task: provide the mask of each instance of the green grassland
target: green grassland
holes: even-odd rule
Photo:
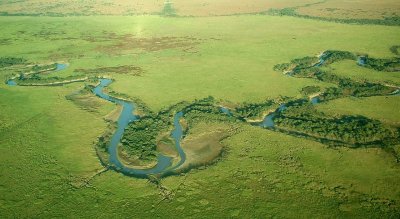
[[[226,0],[194,0],[190,1],[180,0],[170,0],[166,1],[154,0],[148,0],[126,1],[122,0],[106,1],[70,1],[62,0],[58,1],[44,0],[21,0],[17,1],[4,1],[0,2],[0,13],[6,15],[20,16],[27,15],[63,16],[102,15],[134,15],[153,14],[180,16],[221,16],[243,14],[265,13],[266,11],[273,10],[287,9],[292,10],[298,15],[316,18],[349,20],[354,19],[372,19],[381,20],[387,18],[399,16],[398,8],[400,7],[400,3],[395,0],[386,0],[382,1],[366,0],[361,1],[357,0],[348,1],[344,0],[258,0],[236,1],[234,2]]]
[[[132,218],[228,218],[232,217],[245,218],[275,217],[280,218],[398,218],[400,214],[400,166],[392,152],[377,148],[331,148],[317,142],[241,123],[235,124],[236,132],[221,141],[222,153],[217,162],[184,174],[163,178],[158,185],[144,179],[128,177],[110,170],[105,171],[96,154],[95,144],[108,127],[105,119],[117,107],[102,100],[82,106],[80,101],[71,101],[65,97],[82,89],[86,84],[81,82],[57,87],[10,87],[0,83],[0,163],[1,167],[0,198],[0,216],[5,218],[48,217],[91,218],[127,217]],[[289,97],[302,97],[301,90],[307,86],[327,87],[336,85],[311,79],[289,77],[272,69],[274,65],[331,49],[349,51],[381,58],[390,58],[394,56],[389,49],[394,45],[400,45],[400,27],[342,24],[292,17],[280,17],[260,15],[243,15],[199,18],[187,17],[133,16],[59,17],[0,17],[1,56],[21,57],[34,64],[59,62],[68,63],[69,69],[56,73],[60,78],[91,72],[96,68],[99,75],[107,75],[116,80],[109,89],[140,100],[154,112],[177,103],[211,96],[237,104],[248,102],[261,102],[268,98]],[[362,115],[398,126],[398,97],[370,97],[355,100],[351,98],[340,99],[317,106],[318,110],[329,113]],[[350,70],[349,76],[355,79],[398,83],[397,75],[385,72],[383,77],[371,76],[374,72],[343,61],[328,67],[336,74],[344,74],[343,70]],[[210,133],[210,129],[225,129],[233,124],[209,121],[191,128],[193,137]],[[140,74],[127,74],[120,66],[134,66],[140,68]],[[12,75],[12,68],[2,68],[0,78],[3,82]]]
[[[243,217],[248,218],[266,216],[287,217],[292,218],[297,216],[308,217],[391,217],[398,215],[398,199],[400,191],[397,185],[400,169],[391,155],[379,149],[328,149],[324,145],[307,140],[300,139],[246,125],[241,127],[237,135],[223,141],[225,151],[220,161],[210,166],[205,170],[194,170],[184,175],[168,177],[162,180],[162,188],[157,187],[146,180],[127,177],[109,170],[91,179],[102,168],[93,150],[92,141],[105,129],[105,124],[98,115],[78,109],[62,96],[77,88],[69,85],[64,87],[52,88],[52,92],[46,93],[37,88],[22,88],[12,92],[8,89],[2,89],[1,99],[10,103],[2,105],[2,115],[19,124],[17,129],[10,125],[2,134],[1,149],[2,170],[1,211],[4,217],[87,217],[91,218],[122,217],[144,218],[161,217],[193,217],[198,218],[221,217]],[[194,128],[195,133],[209,132],[209,127],[217,127],[221,125],[211,123]],[[61,115],[69,115],[68,121]]]
[[[375,57],[392,57],[389,47],[399,44],[398,35],[400,31],[395,27],[345,25],[285,17],[253,16],[243,16],[208,18],[164,18],[149,16],[139,17],[89,17],[45,18],[3,17],[1,22],[3,27],[2,38],[16,39],[11,44],[2,46],[5,56],[18,56],[22,50],[24,58],[38,62],[53,61],[62,61],[70,63],[70,68],[61,75],[74,74],[74,69],[81,69],[125,65],[136,65],[144,70],[142,77],[134,77],[124,74],[114,74],[116,81],[111,87],[115,91],[140,98],[151,108],[156,110],[184,100],[191,100],[211,95],[218,99],[225,99],[235,102],[260,102],[269,97],[286,96],[297,96],[301,88],[316,83],[306,79],[294,79],[274,72],[271,67],[279,63],[311,54],[317,54],[328,49],[336,49],[369,54]],[[150,45],[137,43],[140,39],[148,41]],[[175,37],[180,39],[160,40],[164,37]],[[243,31],[248,25],[252,26],[252,31]],[[109,33],[115,33],[117,37],[111,37]],[[41,37],[40,32],[48,33]],[[40,22],[33,26],[32,22]],[[13,25],[6,25],[12,21]],[[23,34],[18,33],[25,30]],[[196,39],[185,39],[189,37]]]
[[[243,2],[239,1],[235,2],[224,0],[194,0],[190,1],[176,0],[171,1],[149,0],[127,1],[123,0],[105,1],[73,1],[61,0],[56,2],[49,0],[22,0],[18,1],[6,1],[0,2],[1,7],[0,12],[9,15],[42,15],[57,16],[80,15],[130,15],[153,14],[162,14],[167,11],[164,9],[168,6],[175,15],[184,16],[214,16],[261,12],[273,8],[281,8],[299,6],[309,3],[315,3],[319,0],[250,0]]]

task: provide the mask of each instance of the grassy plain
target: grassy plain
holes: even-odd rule
[[[45,0],[31,1],[33,0],[25,0],[21,1],[3,1],[0,3],[1,11],[11,14],[36,14],[59,15],[92,15],[96,14],[111,15],[134,14],[147,14],[160,12],[164,4],[164,1],[156,0],[150,0],[128,1],[124,0],[104,1],[71,1],[63,0],[59,1]]]
[[[389,48],[400,43],[398,37],[400,30],[396,27],[346,25],[287,17],[253,16],[244,16],[193,18],[164,18],[153,16],[141,16],[137,17],[74,17],[58,18],[38,17],[34,19],[27,17],[2,17],[0,22],[3,28],[0,38],[11,39],[10,43],[1,46],[4,56],[18,56],[22,53],[24,58],[37,62],[62,61],[70,63],[70,67],[59,76],[78,74],[75,69],[95,68],[125,65],[135,65],[142,68],[144,72],[140,78],[125,74],[113,74],[116,81],[111,86],[115,91],[139,98],[155,110],[165,107],[183,100],[191,100],[211,95],[219,99],[225,99],[234,102],[258,102],[281,95],[286,96],[298,96],[301,88],[317,83],[312,80],[291,78],[273,71],[271,66],[297,58],[317,54],[328,49],[336,49],[369,54],[375,57],[392,57]],[[148,40],[148,44],[134,43],[141,40]]]
[[[150,0],[128,1],[123,0],[105,1],[72,1],[62,0],[58,1],[44,0],[24,0],[20,1],[4,1],[0,2],[0,12],[12,15],[41,15],[60,16],[83,15],[126,15],[163,14],[164,6],[169,2],[175,15],[180,16],[219,16],[241,14],[261,13],[273,9],[294,8],[299,14],[316,17],[329,18],[352,19],[382,19],[386,17],[393,17],[400,16],[398,10],[400,3],[395,0],[376,1],[372,0],[353,0],[349,1],[345,0],[255,0],[239,1],[217,0],[194,0],[190,1],[180,0],[172,0],[168,1],[156,0]]]
[[[230,126],[226,124],[207,122],[209,123],[203,123],[197,124],[190,128],[190,132],[186,138],[182,142],[182,147],[185,152],[186,156],[186,162],[178,169],[183,170],[188,169],[191,167],[197,167],[206,165],[210,164],[216,160],[223,152],[223,146],[221,143],[221,141],[229,136],[230,132],[229,130],[232,129],[232,125]]]
[[[98,114],[77,108],[63,96],[76,89],[80,84],[61,87],[43,88],[2,88],[0,96],[2,105],[2,121],[14,121],[6,129],[2,128],[1,152],[2,178],[1,187],[1,214],[5,217],[45,217],[98,218],[121,217],[139,218],[172,217],[195,218],[228,217],[250,218],[264,216],[287,217],[332,217],[373,218],[398,216],[399,187],[396,186],[400,175],[400,169],[392,156],[378,149],[328,149],[323,145],[312,141],[300,139],[246,125],[240,127],[240,133],[222,142],[226,151],[221,160],[203,170],[193,170],[184,175],[165,178],[161,183],[168,192],[161,190],[146,180],[127,177],[112,171],[107,172],[88,180],[102,168],[93,150],[93,141],[105,130],[106,124]],[[203,127],[195,130],[197,135],[210,130]]]
[[[7,12],[10,14],[31,14],[62,15],[124,15],[157,14],[162,13],[164,7],[167,1],[157,0],[151,0],[129,1],[122,0],[112,1],[71,1],[63,0],[59,1],[43,0],[24,0],[22,1],[5,1],[0,3],[1,8],[0,12]],[[315,3],[319,0],[254,0],[242,1],[212,0],[196,0],[190,1],[176,0],[170,1],[177,16],[202,16],[225,15],[262,12],[272,8],[280,8],[300,6],[309,3]]]
[[[101,218],[119,217],[142,218],[166,217],[199,218],[224,218],[228,217],[251,218],[267,217],[290,218],[298,217],[331,218],[399,218],[400,188],[400,168],[393,155],[379,149],[365,149],[329,148],[319,143],[241,124],[237,134],[221,142],[224,153],[219,161],[202,170],[193,170],[186,174],[161,179],[162,189],[146,180],[127,177],[112,171],[93,176],[103,169],[95,153],[94,144],[107,127],[104,117],[115,108],[112,104],[100,101],[96,110],[87,110],[64,97],[84,87],[84,82],[57,87],[10,87],[0,84],[0,177],[0,215],[6,218],[40,217]],[[75,70],[134,65],[144,70],[140,76],[105,72],[117,80],[110,86],[114,91],[138,98],[155,111],[184,100],[200,99],[210,95],[236,103],[261,101],[282,96],[301,97],[301,88],[311,85],[332,86],[309,79],[300,79],[288,77],[271,69],[275,64],[287,62],[293,59],[319,53],[328,49],[344,50],[368,54],[375,57],[392,57],[389,47],[400,44],[398,27],[347,25],[295,18],[249,15],[241,16],[193,18],[189,17],[164,18],[155,16],[71,17],[54,18],[46,17],[0,17],[1,55],[23,57],[32,62],[43,63],[62,61],[71,65],[67,70],[57,73],[60,77],[78,74]],[[373,118],[398,121],[396,97],[389,97],[395,100],[384,105],[378,97],[373,103],[379,103],[386,113],[381,113],[376,110],[364,111],[371,99],[354,103],[347,100],[333,101],[329,107],[339,114],[347,107],[354,113],[359,111]],[[209,127],[203,126],[192,131],[196,137],[210,132]],[[1,79],[6,79],[10,73],[3,69],[0,73]]]

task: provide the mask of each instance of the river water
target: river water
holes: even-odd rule
[[[138,177],[146,177],[153,174],[163,174],[173,170],[177,168],[185,162],[186,157],[184,152],[181,147],[180,143],[183,133],[182,128],[179,122],[183,115],[183,113],[181,112],[176,113],[174,117],[174,129],[171,135],[175,141],[175,145],[177,150],[180,157],[180,161],[172,167],[172,158],[164,155],[160,153],[157,158],[157,163],[154,167],[145,169],[135,168],[125,166],[120,160],[118,156],[118,145],[120,142],[124,132],[125,128],[132,122],[139,120],[139,116],[132,114],[135,109],[135,104],[131,102],[115,98],[104,93],[103,90],[104,88],[112,83],[112,79],[100,79],[100,83],[93,89],[93,93],[99,97],[106,100],[117,104],[122,106],[122,111],[118,119],[117,124],[117,128],[111,139],[108,149],[109,155],[110,156],[109,160],[111,167],[117,171],[127,175]]]
[[[186,156],[182,148],[180,143],[183,136],[183,131],[180,122],[181,118],[184,116],[183,112],[179,112],[174,115],[174,129],[171,133],[171,136],[174,140],[176,149],[180,158],[179,162],[173,165],[172,162],[172,158],[161,154],[158,155],[157,160],[157,164],[153,167],[147,169],[130,167],[122,163],[118,155],[118,147],[123,136],[125,130],[130,123],[137,121],[140,119],[138,115],[132,114],[137,106],[132,102],[113,97],[103,92],[104,88],[110,85],[113,81],[110,79],[100,79],[98,85],[91,90],[98,97],[121,106],[122,110],[117,122],[117,128],[112,136],[108,146],[109,159],[110,167],[113,169],[126,175],[138,177],[142,178],[146,178],[150,175],[166,175],[171,173],[185,162]],[[274,128],[274,119],[278,113],[282,112],[287,108],[286,104],[281,104],[278,109],[264,117],[263,121],[257,125],[264,128]],[[321,66],[329,56],[328,54],[324,53],[320,57],[319,62],[313,66]],[[228,116],[233,116],[232,112],[227,107],[220,107],[220,111]],[[52,72],[64,70],[68,67],[66,64],[57,64],[56,69]],[[321,101],[317,95],[310,100],[313,105],[317,104]],[[16,86],[17,84],[12,78],[5,83],[10,86]],[[359,65],[363,65],[366,61],[359,57],[358,62]],[[392,95],[400,95],[400,90],[395,91]]]

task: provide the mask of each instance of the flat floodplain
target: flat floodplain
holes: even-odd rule
[[[16,40],[11,43],[2,46],[4,56],[17,55],[16,51],[25,51],[29,60],[68,61],[72,65],[64,74],[73,73],[74,69],[91,69],[104,66],[134,65],[142,68],[144,72],[141,77],[133,77],[128,74],[113,74],[117,81],[110,87],[121,93],[140,98],[153,109],[157,110],[183,100],[190,100],[213,96],[218,99],[225,99],[234,102],[258,102],[279,96],[297,96],[302,87],[316,83],[312,80],[291,78],[273,71],[271,66],[297,58],[317,54],[329,49],[336,49],[368,54],[375,57],[392,57],[389,47],[398,44],[399,27],[347,25],[289,17],[245,16],[194,18],[162,18],[155,16],[139,16],[137,17],[77,17],[57,18],[39,17],[32,21],[27,17],[2,17],[2,38]],[[40,22],[38,26],[30,22]],[[139,41],[147,41],[139,45]],[[12,21],[13,25],[6,25]],[[29,41],[29,47],[25,46]]]
[[[105,171],[98,158],[94,145],[107,128],[108,122],[102,118],[115,117],[116,105],[102,100],[88,101],[69,98],[91,83],[80,82],[63,86],[49,87],[10,86],[0,83],[0,158],[1,162],[0,211],[5,218],[42,217],[60,217],[83,218],[93,217],[174,218],[254,218],[265,217],[292,218],[296,217],[313,218],[397,218],[400,211],[400,167],[393,153],[400,154],[397,146],[393,151],[377,148],[363,148],[329,147],[321,143],[241,123],[218,122],[212,120],[200,123],[189,132],[188,142],[193,142],[192,151],[203,149],[200,139],[208,135],[210,144],[217,142],[221,150],[208,150],[210,157],[220,152],[219,161],[183,174],[165,177],[159,185],[144,179],[128,177],[114,171]],[[0,56],[23,57],[34,63],[68,62],[68,69],[55,74],[61,78],[83,74],[100,74],[110,76],[115,80],[107,90],[139,99],[151,110],[156,112],[183,101],[192,101],[210,96],[228,102],[234,106],[245,102],[258,103],[280,97],[297,98],[302,96],[301,90],[306,86],[333,87],[337,85],[308,78],[294,78],[273,70],[273,66],[306,56],[316,56],[327,49],[341,50],[383,58],[390,58],[395,55],[389,49],[395,45],[400,45],[400,28],[396,26],[342,24],[301,18],[252,15],[209,17],[164,17],[145,15],[139,16],[23,17],[0,17]],[[399,96],[352,99],[340,99],[318,105],[317,110],[329,114],[362,115],[398,126]],[[342,77],[344,69],[353,71],[348,76],[360,81],[367,80],[382,82],[375,71],[362,69],[353,62],[342,61],[331,65],[326,69]],[[0,70],[0,78],[5,82],[14,72],[11,66]],[[213,131],[233,129],[236,134],[220,139]],[[393,72],[381,77],[384,82],[399,84],[398,78]]]

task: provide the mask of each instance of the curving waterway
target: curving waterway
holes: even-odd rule
[[[122,106],[122,111],[117,122],[117,128],[111,139],[108,149],[109,155],[109,161],[113,169],[126,175],[145,178],[149,175],[166,174],[182,165],[186,159],[185,153],[181,147],[180,143],[183,133],[182,128],[179,122],[183,115],[182,111],[174,115],[174,129],[171,135],[175,141],[176,148],[180,157],[180,161],[172,167],[172,158],[161,154],[158,155],[157,159],[157,163],[155,167],[144,169],[134,168],[126,166],[121,162],[118,156],[118,146],[126,127],[132,122],[139,120],[138,116],[133,114],[136,107],[134,103],[116,98],[108,95],[103,92],[104,88],[112,83],[112,79],[100,79],[100,83],[92,90],[95,95],[110,102],[115,103]]]
[[[186,156],[181,146],[180,142],[183,135],[183,131],[179,121],[183,116],[183,112],[176,113],[174,117],[174,129],[170,136],[174,139],[176,148],[180,158],[179,162],[173,165],[172,158],[161,154],[158,155],[157,160],[157,164],[153,167],[144,169],[140,168],[135,168],[124,165],[118,157],[118,150],[119,144],[128,125],[132,122],[138,121],[140,119],[138,115],[132,114],[137,106],[132,102],[131,102],[113,97],[103,92],[104,88],[110,85],[113,81],[110,79],[101,78],[99,81],[98,85],[93,88],[92,91],[98,97],[121,106],[122,110],[117,121],[117,127],[109,143],[108,148],[110,168],[129,176],[133,176],[142,178],[146,178],[150,175],[163,175],[171,173],[174,170],[182,165],[186,161]],[[51,72],[54,72],[63,70],[68,67],[66,64],[57,64],[56,69]],[[10,86],[14,86],[18,85],[13,78],[6,81],[6,84]]]
[[[98,85],[93,88],[92,91],[98,97],[121,106],[122,110],[117,121],[117,127],[109,143],[108,148],[110,168],[129,176],[144,178],[146,178],[152,175],[163,176],[171,174],[186,161],[186,155],[181,146],[181,140],[183,137],[183,131],[180,122],[181,118],[184,116],[183,112],[179,112],[174,115],[174,129],[171,133],[171,137],[174,139],[176,149],[180,159],[177,163],[173,164],[173,158],[164,155],[160,153],[157,158],[157,164],[150,168],[135,168],[124,164],[120,159],[118,155],[118,148],[125,130],[130,123],[140,120],[139,116],[134,114],[136,106],[133,102],[116,98],[105,93],[104,92],[104,88],[110,85],[114,81],[110,79],[100,78]],[[263,128],[274,128],[274,118],[281,112],[288,108],[286,104],[281,104],[275,111],[265,116],[262,122],[256,124]],[[313,65],[313,67],[321,66],[330,55],[324,52],[319,57],[319,62]],[[221,106],[220,111],[228,116],[234,116],[230,109],[225,107]],[[65,64],[57,64],[56,69],[51,72],[61,71],[65,69],[69,66]],[[6,81],[6,84],[10,86],[16,86],[17,84],[14,77]],[[315,96],[309,100],[314,105],[320,102],[319,96]],[[359,57],[356,64],[365,65],[365,57]],[[390,95],[400,95],[400,90],[398,89]],[[290,71],[287,75],[292,75]]]
[[[287,107],[286,104],[281,104],[278,109],[274,112],[271,113],[264,117],[263,121],[259,124],[260,127],[267,128],[273,128],[275,126],[274,122],[274,118],[275,118],[277,114],[283,111],[288,108]]]
[[[220,111],[228,116],[233,116],[232,112],[230,111],[231,110],[226,107],[221,106],[220,109]]]
[[[69,66],[66,64],[60,63],[56,63],[56,68],[50,72],[55,72],[64,70]],[[7,80],[6,83],[9,86],[14,86],[18,85],[14,79],[18,76],[16,76],[12,78]],[[21,74],[22,78],[24,76],[24,73]],[[25,74],[29,74],[30,73],[25,73]],[[36,72],[35,74],[37,74]]]

